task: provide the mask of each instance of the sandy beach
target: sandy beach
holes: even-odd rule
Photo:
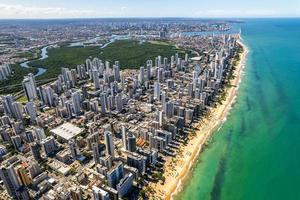
[[[151,183],[150,186],[155,192],[154,196],[149,198],[156,199],[172,199],[174,194],[181,190],[181,184],[184,179],[188,174],[193,164],[198,158],[199,154],[203,148],[207,140],[211,137],[212,133],[219,128],[226,119],[227,116],[235,101],[241,80],[246,61],[246,58],[248,51],[247,47],[240,41],[237,42],[242,45],[244,50],[241,55],[240,60],[236,67],[235,73],[235,77],[232,81],[231,84],[235,86],[227,89],[226,94],[227,92],[226,99],[221,105],[219,105],[215,108],[211,108],[209,117],[201,120],[197,125],[198,130],[195,136],[190,139],[186,146],[182,146],[179,153],[177,154],[175,158],[168,157],[165,164],[165,170],[164,175],[165,179],[165,183],[163,185],[161,182],[155,183]]]

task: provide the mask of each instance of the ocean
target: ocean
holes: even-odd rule
[[[241,25],[243,42],[248,46],[250,51],[247,58],[247,62],[237,101],[220,130],[215,133],[204,151],[200,154],[199,159],[183,186],[182,191],[174,198],[183,200],[198,199],[204,200],[233,199],[241,200],[292,199],[300,199],[300,19],[289,19],[248,19]]]

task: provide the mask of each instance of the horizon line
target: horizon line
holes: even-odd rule
[[[234,20],[243,19],[295,19],[300,18],[300,16],[236,16],[228,17],[230,16],[218,17],[192,17],[188,17],[172,16],[152,17],[154,16],[148,17],[150,16],[139,17],[135,16],[129,17],[131,16],[126,17],[126,16],[118,16],[114,17],[74,17],[54,18],[6,18],[0,18],[0,20],[67,20],[92,19],[207,19],[205,20],[213,19],[211,20],[218,19],[236,19]]]

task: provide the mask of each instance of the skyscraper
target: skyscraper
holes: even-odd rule
[[[23,118],[23,107],[21,103],[17,102],[13,102],[12,104],[13,108],[13,114],[14,118],[19,119],[17,120],[22,120]]]
[[[158,82],[161,82],[159,83],[163,82],[163,77],[164,79],[163,75],[164,71],[163,68],[158,68],[157,73],[157,78]]]
[[[120,112],[123,110],[123,105],[122,94],[118,93],[115,97],[115,102],[117,111]]]
[[[158,117],[159,121],[158,119],[159,125],[161,128],[163,124],[163,111],[158,111]]]
[[[12,95],[6,95],[8,96],[3,96],[2,99],[2,103],[4,107],[5,114],[9,116],[10,117],[14,116],[13,115],[13,108],[12,104],[14,103],[14,100]]]
[[[167,118],[172,118],[174,114],[174,106],[173,102],[168,102],[166,105],[166,114]]]
[[[118,191],[119,198],[121,198],[128,193],[131,189],[133,184],[133,180],[134,178],[132,173],[129,173],[125,175],[119,182],[116,187]]]
[[[150,80],[151,78],[151,68],[152,68],[151,64],[147,64],[147,80]]]
[[[159,100],[160,98],[160,83],[159,82],[155,82],[154,85],[154,98],[155,100]]]
[[[72,95],[72,99],[73,111],[75,115],[76,115],[80,114],[81,110],[81,99],[80,92],[78,91],[74,92]]]
[[[161,92],[161,101],[163,108],[163,110],[165,110],[166,104],[166,96],[167,96],[165,92],[163,92],[165,91]]]
[[[105,131],[104,135],[105,137],[106,153],[111,156],[114,157],[114,149],[113,136],[111,132],[109,131]]]
[[[70,152],[73,159],[76,159],[78,155],[77,148],[76,147],[76,143],[75,139],[71,139],[68,143],[69,143]]]
[[[141,68],[140,66],[139,77],[138,78],[140,83],[143,84],[144,80],[145,72],[145,70],[143,66]]]
[[[114,75],[115,81],[119,82],[121,80],[120,77],[120,69],[119,65],[114,65],[113,68]]]
[[[26,106],[25,108],[27,113],[30,117],[30,121],[33,122],[34,122],[37,116],[37,113],[35,105],[33,102],[28,102],[27,101]]]
[[[135,135],[131,134],[128,138],[127,141],[128,139],[128,151],[133,152],[137,151],[136,150],[136,139]]]
[[[22,144],[22,140],[20,136],[18,135],[13,136],[11,137],[11,141],[15,149],[15,150],[20,151],[21,149]]]
[[[42,89],[42,97],[43,103],[49,106],[54,106],[54,92],[52,88],[48,86],[46,87],[41,87]]]
[[[101,97],[101,111],[103,114],[107,112],[107,97],[106,93],[102,93],[100,99]]]
[[[33,154],[34,159],[38,161],[41,160],[40,147],[36,142],[32,142],[34,143],[30,143],[30,149],[32,156]]]
[[[12,164],[8,162],[3,164],[2,165],[0,169],[0,176],[9,195],[14,199],[20,199],[19,196],[18,191],[21,187],[21,185],[18,179],[18,177],[14,168],[13,164]]]
[[[122,126],[122,139],[123,147],[126,151],[127,150],[126,137],[126,128],[123,124]]]
[[[29,102],[30,101],[37,99],[38,96],[37,95],[36,85],[35,80],[33,74],[30,73],[30,74],[27,75],[29,76],[25,76],[22,83],[25,94]]]
[[[0,65],[0,80],[7,79],[11,74],[11,70],[10,65],[6,64],[2,65]]]
[[[93,143],[92,146],[93,155],[95,163],[95,164],[100,163],[100,159],[99,144],[97,143]]]
[[[42,171],[38,163],[34,161],[31,161],[28,167],[29,173],[32,179],[41,173]]]
[[[99,73],[97,69],[95,68],[93,68],[92,71],[92,75],[94,86],[96,90],[100,89],[100,88]]]
[[[38,141],[41,141],[46,138],[46,135],[43,128],[39,127],[36,127],[35,130],[35,134]]]
[[[57,145],[56,147],[55,141],[53,136],[49,136],[51,137],[47,137],[47,138],[42,140],[41,143],[41,144],[43,147],[45,154],[48,156],[52,154],[57,150]]]
[[[107,177],[108,185],[111,187],[116,188],[116,186],[120,180],[121,179],[123,178],[124,174],[124,164],[121,162],[119,162],[115,165],[116,166],[107,172]]]

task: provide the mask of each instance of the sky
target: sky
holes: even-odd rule
[[[117,17],[193,17],[197,18],[246,17],[300,17],[300,0],[0,0],[0,19],[32,19],[37,18],[41,19],[56,18],[94,18]]]

